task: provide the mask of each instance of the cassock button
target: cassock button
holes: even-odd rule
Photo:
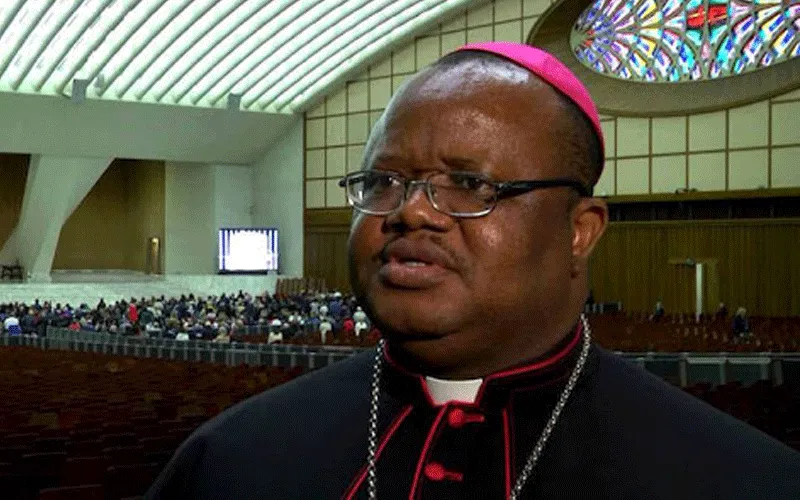
[[[425,465],[424,472],[426,478],[432,481],[440,481],[444,480],[459,481],[463,481],[463,474],[458,472],[448,471],[440,464],[435,462],[431,462]]]
[[[454,408],[448,415],[447,420],[450,427],[455,428],[460,428],[469,423],[481,423],[485,421],[485,416],[478,414],[467,414],[462,408]]]

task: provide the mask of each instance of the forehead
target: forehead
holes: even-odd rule
[[[554,164],[559,121],[563,119],[563,111],[555,91],[526,70],[504,61],[497,69],[480,61],[468,61],[454,66],[430,69],[411,80],[392,101],[376,127],[367,149],[367,165],[379,157],[394,156],[426,162],[435,161],[443,156],[455,156],[486,164],[512,164],[534,159],[540,164]]]

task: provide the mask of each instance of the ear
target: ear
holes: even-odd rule
[[[573,210],[572,219],[573,232],[572,247],[572,275],[576,276],[586,270],[591,253],[607,227],[609,215],[606,201],[596,198],[585,198],[580,200]]]

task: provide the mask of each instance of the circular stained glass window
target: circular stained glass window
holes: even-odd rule
[[[597,0],[579,15],[571,31],[570,44],[575,55],[584,65],[597,72],[625,80],[647,82],[677,82],[715,79],[744,73],[778,64],[800,55],[800,0]]]

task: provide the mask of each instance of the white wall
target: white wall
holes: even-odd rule
[[[279,229],[282,273],[300,276],[302,271],[302,119],[297,117],[288,135],[277,142],[262,162],[256,165],[215,165],[172,163],[166,164],[165,183],[165,215],[166,219],[165,272],[169,275],[208,275],[217,273],[218,229],[228,227],[275,227]]]
[[[253,190],[252,167],[248,165],[243,166],[237,165],[212,165],[214,181],[214,224],[215,230],[225,227],[253,227],[252,207],[253,203]]]
[[[77,157],[99,157],[153,159],[180,161],[248,164],[259,160],[267,148],[293,120],[293,116],[264,113],[232,112],[225,109],[196,108],[135,103],[91,100],[78,105],[64,98],[0,92],[0,152]]]
[[[280,270],[282,275],[295,276],[303,276],[303,118],[298,116],[282,137],[275,142],[261,161],[253,165],[253,221],[255,226],[276,227],[279,231]]]
[[[167,163],[165,167],[165,222],[164,265],[166,274],[184,274],[195,275],[216,273],[217,238],[214,226],[215,199],[214,184],[214,170],[212,166],[180,163]]]

